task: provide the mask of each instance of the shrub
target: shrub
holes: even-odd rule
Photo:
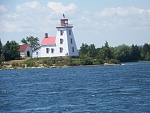
[[[90,57],[86,57],[88,58],[80,59],[81,61],[80,60],[81,65],[92,65],[93,63],[92,59]]]
[[[116,59],[111,59],[110,58],[109,63],[116,64],[120,64],[120,61]]]

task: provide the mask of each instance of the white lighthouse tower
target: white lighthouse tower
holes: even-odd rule
[[[56,40],[56,44],[59,57],[60,56],[68,56],[77,57],[79,56],[75,41],[72,29],[73,27],[73,25],[69,24],[68,23],[68,19],[64,17],[66,16],[63,14],[63,18],[60,19],[60,25],[56,27],[57,29]]]
[[[74,27],[70,24],[68,24],[68,19],[64,17],[66,16],[64,15],[63,14],[63,18],[60,19],[60,25],[55,28],[57,28],[57,32],[56,36],[48,36],[48,33],[46,33],[44,38],[43,39],[41,43],[41,46],[33,52],[32,56],[33,58],[38,57],[57,57],[64,56],[77,57],[79,56],[75,41],[72,29]]]

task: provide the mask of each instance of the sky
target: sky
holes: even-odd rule
[[[69,24],[73,24],[73,32],[76,43],[78,49],[81,47],[82,43],[93,44],[98,48],[103,46],[106,41],[113,47],[124,44],[129,45],[144,45],[144,43],[150,43],[150,0],[0,0],[0,38],[4,46],[7,41],[11,41],[15,40],[17,43],[21,44],[21,39],[30,36],[38,37],[41,42],[46,32],[51,36],[56,36],[56,30],[57,32],[56,26],[60,25],[60,17],[61,19],[64,13],[66,15],[64,16],[70,20],[68,20]]]

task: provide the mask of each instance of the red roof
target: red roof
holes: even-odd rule
[[[46,38],[44,37],[41,43],[41,45],[47,45],[56,44],[55,40],[56,42],[56,36],[51,36]]]
[[[25,51],[28,46],[30,46],[30,44],[22,44],[24,45],[19,45],[19,51]]]

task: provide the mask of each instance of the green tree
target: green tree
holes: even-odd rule
[[[87,55],[88,51],[88,45],[85,43],[86,44],[82,43],[82,47],[81,45],[79,52],[80,56],[85,55]]]
[[[88,56],[93,58],[96,57],[97,54],[96,49],[94,44],[90,44],[92,45],[88,46]]]
[[[28,36],[30,37],[26,37],[26,39],[24,38],[20,41],[24,44],[30,44],[33,50],[34,50],[40,46],[39,42],[39,38],[38,37]]]
[[[130,61],[130,56],[131,58],[130,51],[130,47],[126,45],[121,45],[114,48],[114,50],[115,58],[119,60],[121,62],[125,62]]]
[[[140,48],[136,45],[132,45],[131,48],[131,61],[136,61],[141,59],[141,53]]]
[[[2,54],[2,50],[3,46],[0,38],[0,56]]]
[[[110,48],[108,43],[107,40],[104,47],[103,45],[101,49],[100,47],[100,50],[98,54],[100,59],[104,59],[105,60],[114,58],[113,57],[113,49],[111,47]]]
[[[10,43],[8,40],[6,44],[5,44],[3,48],[4,56],[6,61],[11,60],[12,60],[16,59],[20,57],[19,51],[19,47],[18,43],[14,42],[16,41],[11,41]]]
[[[147,43],[146,42],[142,48],[142,50],[141,55],[144,60],[148,60],[146,59],[150,56],[148,56],[150,52],[150,44]]]

